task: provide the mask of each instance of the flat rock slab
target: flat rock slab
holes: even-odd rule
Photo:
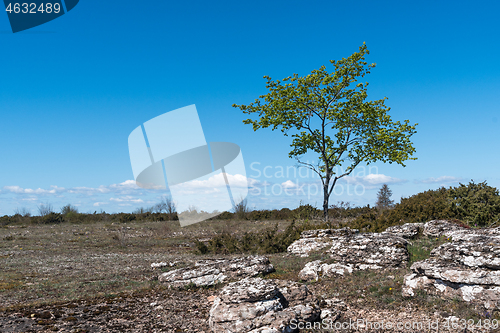
[[[424,223],[406,223],[406,224],[395,226],[388,227],[385,231],[385,232],[393,234],[399,237],[401,237],[407,239],[412,239],[416,237],[423,229],[424,227]]]
[[[311,252],[319,251],[327,247],[331,247],[333,243],[333,239],[344,236],[348,236],[353,235],[359,233],[359,229],[351,229],[346,227],[339,229],[328,229],[306,230],[301,233],[301,238],[293,243],[287,248],[287,252],[293,254],[303,257],[308,257]]]
[[[417,290],[424,290],[430,293],[452,298],[457,296],[465,301],[479,303],[488,309],[500,308],[500,240],[496,231],[488,230],[452,230],[452,242],[443,244],[431,251],[431,258],[414,263],[411,267],[412,273],[405,276],[403,286],[403,296],[414,296]]]
[[[312,252],[316,252],[321,250],[332,246],[333,242],[332,238],[326,237],[320,237],[316,238],[306,238],[300,239],[294,242],[287,248],[287,252],[296,255],[303,257],[308,257]]]
[[[468,267],[477,268],[487,268],[493,270],[500,270],[500,238],[481,235],[472,235],[468,238],[462,237],[459,239],[467,239],[467,241],[456,241],[444,244],[432,250],[430,255],[434,258],[439,258],[448,262],[455,262]]]
[[[453,233],[459,231],[465,231],[470,230],[470,228],[466,228],[455,223],[450,222],[446,220],[432,220],[424,224],[423,231],[423,235],[431,237],[449,236]]]
[[[491,286],[485,285],[453,283],[445,280],[430,278],[424,275],[413,273],[405,276],[404,279],[402,291],[402,295],[408,297],[415,296],[415,292],[418,290],[425,290],[427,293],[434,294],[451,299],[456,297],[462,299],[467,302],[473,302],[482,304],[487,309],[500,309],[500,287],[496,286]]]
[[[334,259],[339,263],[349,266],[357,270],[392,268],[397,268],[406,266],[408,261],[407,240],[389,233],[362,233],[350,236],[338,237],[332,240],[332,247],[326,252],[330,253],[330,257]]]
[[[170,287],[179,288],[192,284],[196,286],[211,286],[215,284],[237,279],[256,276],[260,274],[267,274],[273,272],[274,268],[267,257],[261,256],[249,256],[249,257],[230,259],[221,259],[201,261],[197,262],[194,267],[187,267],[178,269],[163,273],[158,278],[159,281],[167,283]]]
[[[255,278],[246,278],[239,281],[230,283],[221,290],[220,295],[216,298],[210,311],[209,324],[213,332],[238,333],[272,333],[297,332],[293,328],[293,322],[310,322],[318,320],[322,314],[318,301],[305,285],[290,281]],[[336,313],[334,308],[330,313]]]
[[[326,237],[330,238],[338,236],[346,236],[354,234],[359,233],[359,229],[351,229],[347,227],[343,227],[345,228],[335,229],[324,229],[306,230],[301,233],[301,237],[299,238],[322,238]]]
[[[344,265],[337,263],[328,264],[324,263],[320,260],[316,260],[308,263],[305,266],[298,274],[299,279],[305,281],[318,281],[320,277],[333,277],[337,275],[345,275],[353,272],[352,266]]]

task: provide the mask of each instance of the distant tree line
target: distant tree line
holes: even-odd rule
[[[323,221],[322,226],[331,227],[340,227],[347,226],[358,229],[362,232],[380,232],[390,226],[416,222],[425,222],[435,219],[446,219],[454,221],[468,227],[488,227],[500,225],[500,197],[498,189],[487,185],[486,182],[476,183],[472,181],[466,185],[461,183],[456,187],[442,188],[422,192],[407,198],[402,198],[400,203],[395,204],[391,199],[392,192],[385,183],[377,193],[377,201],[374,206],[354,207],[348,202],[341,201],[329,206],[329,221]],[[123,223],[135,221],[178,221],[176,207],[170,198],[164,198],[156,205],[146,208],[139,208],[131,213],[123,213],[109,214],[105,212],[80,213],[76,207],[70,204],[61,208],[59,212],[55,212],[50,204],[43,204],[38,207],[39,216],[32,216],[26,208],[17,209],[14,215],[0,217],[0,225],[20,223],[42,224],[75,223],[89,223],[103,221]],[[268,210],[252,210],[248,208],[247,201],[243,200],[230,211],[224,212],[210,220],[284,220],[309,222],[322,220],[324,211],[309,204],[300,203],[298,207],[294,209],[287,208]]]

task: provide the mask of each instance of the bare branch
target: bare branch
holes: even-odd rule
[[[315,168],[312,164],[300,161],[298,158],[296,158],[297,162],[304,165],[306,167],[312,170],[316,173],[317,173],[319,177],[323,180],[323,177],[320,171]]]

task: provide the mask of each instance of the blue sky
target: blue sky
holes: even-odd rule
[[[267,208],[297,207],[301,201],[319,206],[323,196],[283,191],[319,181],[302,171],[303,176],[278,172],[296,164],[288,156],[290,138],[266,129],[255,132],[241,121],[248,118],[231,104],[248,104],[266,92],[264,74],[278,80],[295,73],[305,75],[325,64],[330,70],[329,60],[350,56],[365,41],[370,53],[367,60],[378,64],[366,78],[370,100],[386,97],[392,118],[419,124],[412,139],[418,160],[407,162],[405,167],[380,163],[354,173],[350,186],[332,196],[331,203],[342,200],[358,205],[375,204],[377,190],[384,182],[389,184],[395,200],[442,186],[454,186],[472,179],[500,188],[500,179],[497,173],[500,81],[498,3],[493,1],[460,2],[350,1],[240,1],[136,2],[125,0],[120,3],[84,0],[66,15],[33,29],[12,34],[6,13],[0,15],[1,60],[0,77],[0,111],[2,126],[0,133],[0,215],[13,214],[16,208],[25,207],[35,214],[40,203],[50,203],[56,210],[70,202],[84,212],[104,211],[110,212],[129,211],[156,203],[165,192],[140,189],[134,184],[127,143],[128,136],[137,126],[161,114],[192,104],[196,105],[206,140],[232,142],[240,145],[251,187],[248,204],[258,209]]]

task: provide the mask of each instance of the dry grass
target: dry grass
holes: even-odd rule
[[[152,271],[150,264],[154,262],[171,261],[192,261],[202,258],[193,254],[193,239],[205,240],[222,233],[239,234],[272,226],[276,223],[272,221],[259,222],[247,221],[216,221],[204,222],[181,228],[177,222],[143,222],[117,223],[103,222],[79,224],[64,223],[56,225],[24,225],[21,220],[19,224],[0,227],[0,304],[5,307],[22,304],[33,304],[72,300],[80,298],[84,295],[88,297],[154,287],[157,283],[154,279],[158,272]],[[285,228],[289,221],[279,221],[280,228]]]
[[[154,262],[181,261],[181,266],[204,257],[194,254],[194,239],[205,240],[223,233],[237,235],[272,227],[277,223],[279,229],[284,230],[291,221],[242,221],[216,221],[202,222],[182,229],[177,222],[143,222],[117,223],[103,222],[83,224],[33,225],[16,224],[0,228],[0,302],[3,308],[37,304],[49,304],[143,290],[151,290],[161,287],[155,279],[159,272],[151,269],[150,264]],[[320,280],[309,284],[316,294],[323,298],[337,297],[348,303],[374,310],[386,309],[395,311],[409,307],[432,313],[437,311],[468,319],[499,317],[497,312],[492,314],[461,301],[445,300],[421,292],[411,299],[402,297],[401,292],[404,275],[409,273],[409,267],[390,271],[374,271],[358,272],[345,276]],[[268,256],[277,271],[266,277],[298,281],[297,275],[307,262],[318,259],[329,260],[325,255],[316,254],[304,259],[278,252]],[[412,261],[425,259],[433,248],[448,240],[422,238],[413,242],[409,248]]]

